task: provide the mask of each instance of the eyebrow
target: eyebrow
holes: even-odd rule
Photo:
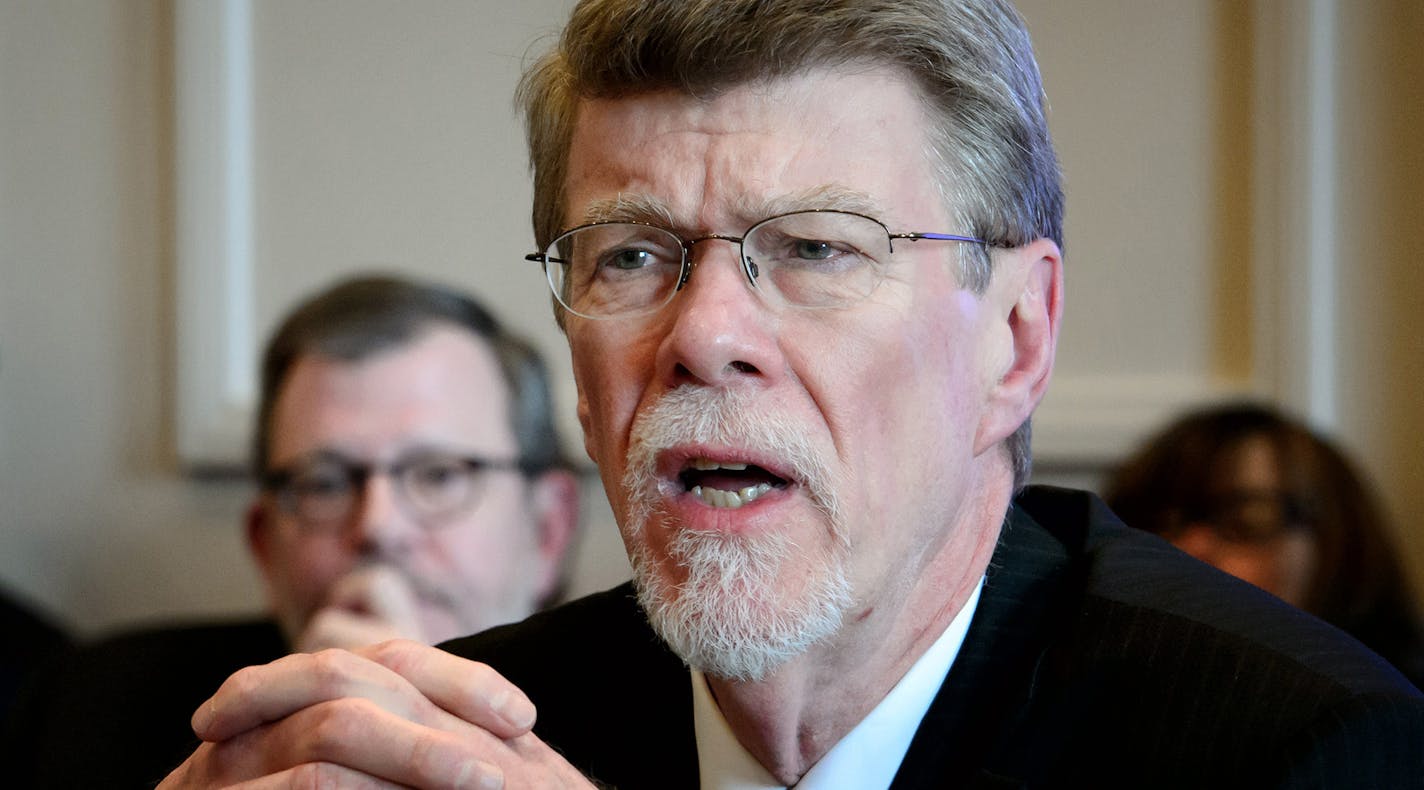
[[[597,200],[589,204],[584,213],[581,224],[604,222],[639,222],[668,228],[674,224],[672,213],[664,202],[650,195],[620,193],[616,198]]]
[[[738,201],[737,213],[748,225],[770,217],[799,211],[832,210],[851,212],[878,218],[883,211],[883,206],[868,194],[836,185],[822,185],[791,193],[768,198],[746,198]],[[595,200],[588,205],[579,224],[607,222],[637,222],[675,230],[679,227],[668,204],[653,195],[621,193],[614,198]],[[722,232],[733,232],[731,228]]]

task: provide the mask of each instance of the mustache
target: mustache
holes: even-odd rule
[[[840,507],[832,470],[824,455],[811,440],[805,427],[778,413],[761,408],[755,395],[744,390],[731,390],[692,385],[682,385],[666,394],[650,408],[636,416],[632,427],[623,484],[631,498],[645,501],[655,496],[659,482],[656,472],[657,456],[663,451],[680,445],[693,444],[724,445],[776,457],[779,473],[787,474],[806,491],[811,501],[829,517],[832,524],[840,524]]]

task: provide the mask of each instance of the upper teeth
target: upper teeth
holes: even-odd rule
[[[764,482],[735,491],[731,491],[701,486],[692,486],[691,493],[710,506],[722,508],[738,508],[753,501],[773,488],[770,484]]]
[[[707,471],[721,469],[736,471],[741,471],[747,468],[747,463],[729,462],[720,462],[705,458],[700,457],[692,459],[691,464],[693,468],[699,471]]]

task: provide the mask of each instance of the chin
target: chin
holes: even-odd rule
[[[668,545],[668,562],[675,564],[683,579],[674,583],[642,543],[633,554],[634,579],[641,604],[654,630],[689,666],[720,678],[747,681],[759,680],[838,630],[853,601],[840,553],[801,575],[787,572],[801,556],[794,542],[775,531],[748,535],[682,531]],[[791,590],[782,589],[787,578],[802,578],[806,581]]]

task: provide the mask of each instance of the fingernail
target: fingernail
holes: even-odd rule
[[[513,693],[506,690],[500,690],[491,701],[491,705],[495,712],[513,727],[523,730],[532,727],[535,720],[536,712],[535,708],[529,700],[521,694]]]
[[[215,715],[211,700],[207,700],[195,711],[190,721],[191,726],[194,732],[201,738],[211,724]]]

